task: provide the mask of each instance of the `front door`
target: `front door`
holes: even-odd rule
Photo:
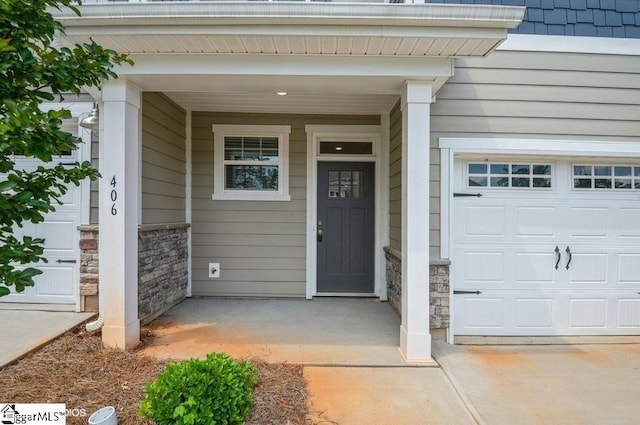
[[[319,162],[318,166],[317,235],[318,256],[317,267],[317,292],[322,293],[337,293],[374,294],[374,243],[375,237],[374,210],[374,189],[375,185],[374,162]]]

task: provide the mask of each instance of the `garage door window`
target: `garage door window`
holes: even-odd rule
[[[467,167],[468,177],[467,181],[468,187],[474,187],[526,189],[548,189],[552,187],[552,168],[551,164],[487,162],[480,163],[470,162]]]
[[[585,190],[640,190],[640,166],[634,165],[613,165],[591,164],[578,164],[573,166],[573,185],[574,189]]]

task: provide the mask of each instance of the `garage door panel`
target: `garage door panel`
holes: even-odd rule
[[[623,328],[635,328],[640,329],[640,299],[631,298],[630,299],[621,298],[617,300],[618,306],[617,326]]]
[[[554,283],[555,275],[554,265],[555,255],[551,253],[531,252],[519,252],[515,254],[515,286],[521,286],[524,284],[543,284],[550,285]]]
[[[537,239],[547,237],[557,237],[554,222],[558,212],[556,207],[537,207],[515,206],[516,216],[516,222],[515,235],[519,237],[533,237]]]
[[[606,238],[609,234],[608,208],[604,207],[599,208],[585,207],[573,207],[569,209],[570,219],[566,221],[568,225],[570,237],[577,238],[593,237]]]
[[[505,315],[505,304],[504,299],[500,298],[470,297],[462,296],[457,299],[464,312],[461,325],[466,329],[473,328],[494,328],[498,330],[503,329],[505,325],[504,321]]]
[[[516,298],[515,301],[516,316],[515,321],[515,328],[544,328],[551,329],[553,326],[553,320],[554,300],[551,298]]]
[[[573,253],[569,270],[569,284],[572,286],[594,286],[592,285],[602,286],[606,285],[608,281],[609,257],[608,253],[598,253],[580,252],[578,253]]]
[[[618,256],[618,283],[625,285],[640,285],[640,253],[623,253]]]
[[[576,335],[637,334],[640,330],[640,297],[633,294],[621,295],[614,293],[590,293],[576,294],[572,292],[562,291],[542,294],[535,291],[503,291],[487,290],[478,295],[454,295],[453,306],[457,313],[453,322],[456,335],[497,335],[531,336]]]
[[[500,252],[481,252],[467,251],[464,253],[465,271],[464,280],[465,284],[473,284],[477,282],[499,284],[504,283],[504,253]]]
[[[568,311],[569,317],[569,329],[598,328],[602,330],[606,329],[607,317],[607,302],[606,298],[573,298],[569,300],[569,307]]]
[[[623,207],[618,210],[618,212],[615,223],[618,230],[619,237],[623,239],[636,239],[634,242],[637,243],[637,238],[640,239],[640,208],[635,208]]]
[[[465,215],[464,220],[465,226],[464,228],[465,232],[463,237],[484,236],[501,237],[505,237],[505,208],[500,206],[467,206],[464,210]]]
[[[72,221],[64,221],[50,220],[37,228],[37,236],[45,239],[45,250],[63,251],[73,252],[75,249],[75,232],[76,224]]]

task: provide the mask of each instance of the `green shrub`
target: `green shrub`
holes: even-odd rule
[[[164,372],[159,375],[155,381],[146,383],[145,396],[141,402],[139,413],[142,417],[152,419],[158,425],[194,425],[198,424],[209,425],[229,425],[242,424],[253,405],[253,389],[257,382],[255,365],[247,361],[237,362],[224,353],[211,353],[205,360],[195,359],[186,360],[178,363],[169,363]]]

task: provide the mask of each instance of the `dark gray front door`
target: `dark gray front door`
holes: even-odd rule
[[[362,162],[318,162],[318,224],[317,245],[318,249],[317,274],[317,292],[356,293],[374,293],[374,242],[375,238],[374,211],[374,163]]]

